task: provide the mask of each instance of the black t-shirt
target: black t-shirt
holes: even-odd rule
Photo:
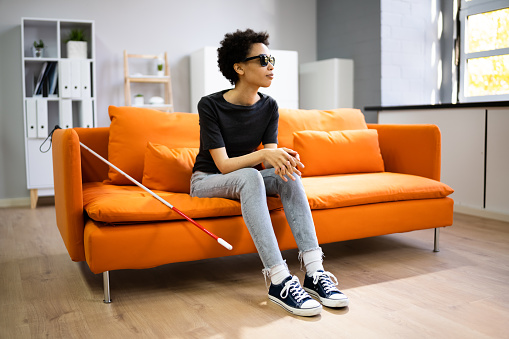
[[[261,98],[254,105],[248,106],[235,105],[226,101],[223,96],[228,90],[224,90],[201,98],[198,106],[200,129],[200,149],[193,170],[210,173],[220,173],[214,162],[209,150],[225,147],[229,158],[241,156],[253,152],[260,144],[277,143],[278,123],[279,116],[277,102],[272,98],[262,93],[258,93]]]

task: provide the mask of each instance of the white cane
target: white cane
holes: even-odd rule
[[[150,194],[155,198],[168,207],[174,211],[199,228],[213,238],[220,244],[229,250],[232,250],[232,246],[227,242],[206,229],[195,221],[187,216],[182,212],[143,185],[111,163],[92,150],[81,142],[80,141],[80,145],[87,150],[92,154],[102,161],[107,164],[114,169],[124,176],[132,182]]]

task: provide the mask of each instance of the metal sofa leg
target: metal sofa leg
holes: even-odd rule
[[[105,271],[104,273],[103,271],[103,280],[104,298],[104,303],[110,303],[112,302],[110,292],[110,286],[109,275],[109,271]]]
[[[439,228],[435,228],[434,231],[434,252],[438,252],[440,251],[439,246],[439,240],[440,230]]]

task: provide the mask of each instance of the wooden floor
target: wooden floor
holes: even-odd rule
[[[74,263],[69,259],[55,223],[54,206],[48,205],[36,209],[20,208],[0,209],[0,338],[296,338],[509,338],[509,223],[456,214],[453,226],[441,230],[441,252],[433,253],[433,229],[324,245],[325,267],[339,278],[341,289],[350,297],[350,307],[338,310],[324,308],[321,316],[310,318],[294,317],[269,301],[261,270],[261,263],[256,254],[168,265],[152,269],[116,271],[111,273],[112,304],[102,303],[102,275],[93,275],[85,263]],[[295,250],[283,252],[290,268],[302,281],[303,277]]]

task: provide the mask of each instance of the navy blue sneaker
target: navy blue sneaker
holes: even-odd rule
[[[320,314],[322,307],[317,301],[310,297],[308,293],[303,289],[296,275],[291,277],[287,277],[281,284],[277,285],[271,284],[269,290],[269,299],[273,302],[279,305],[289,312],[301,316],[312,316]]]
[[[338,283],[336,277],[329,272],[324,272],[323,270],[319,270],[309,277],[306,273],[304,283],[304,289],[311,295],[320,300],[323,305],[329,307],[344,307],[348,306],[349,301],[348,297],[338,290],[336,286]],[[330,279],[334,279],[334,282]]]

